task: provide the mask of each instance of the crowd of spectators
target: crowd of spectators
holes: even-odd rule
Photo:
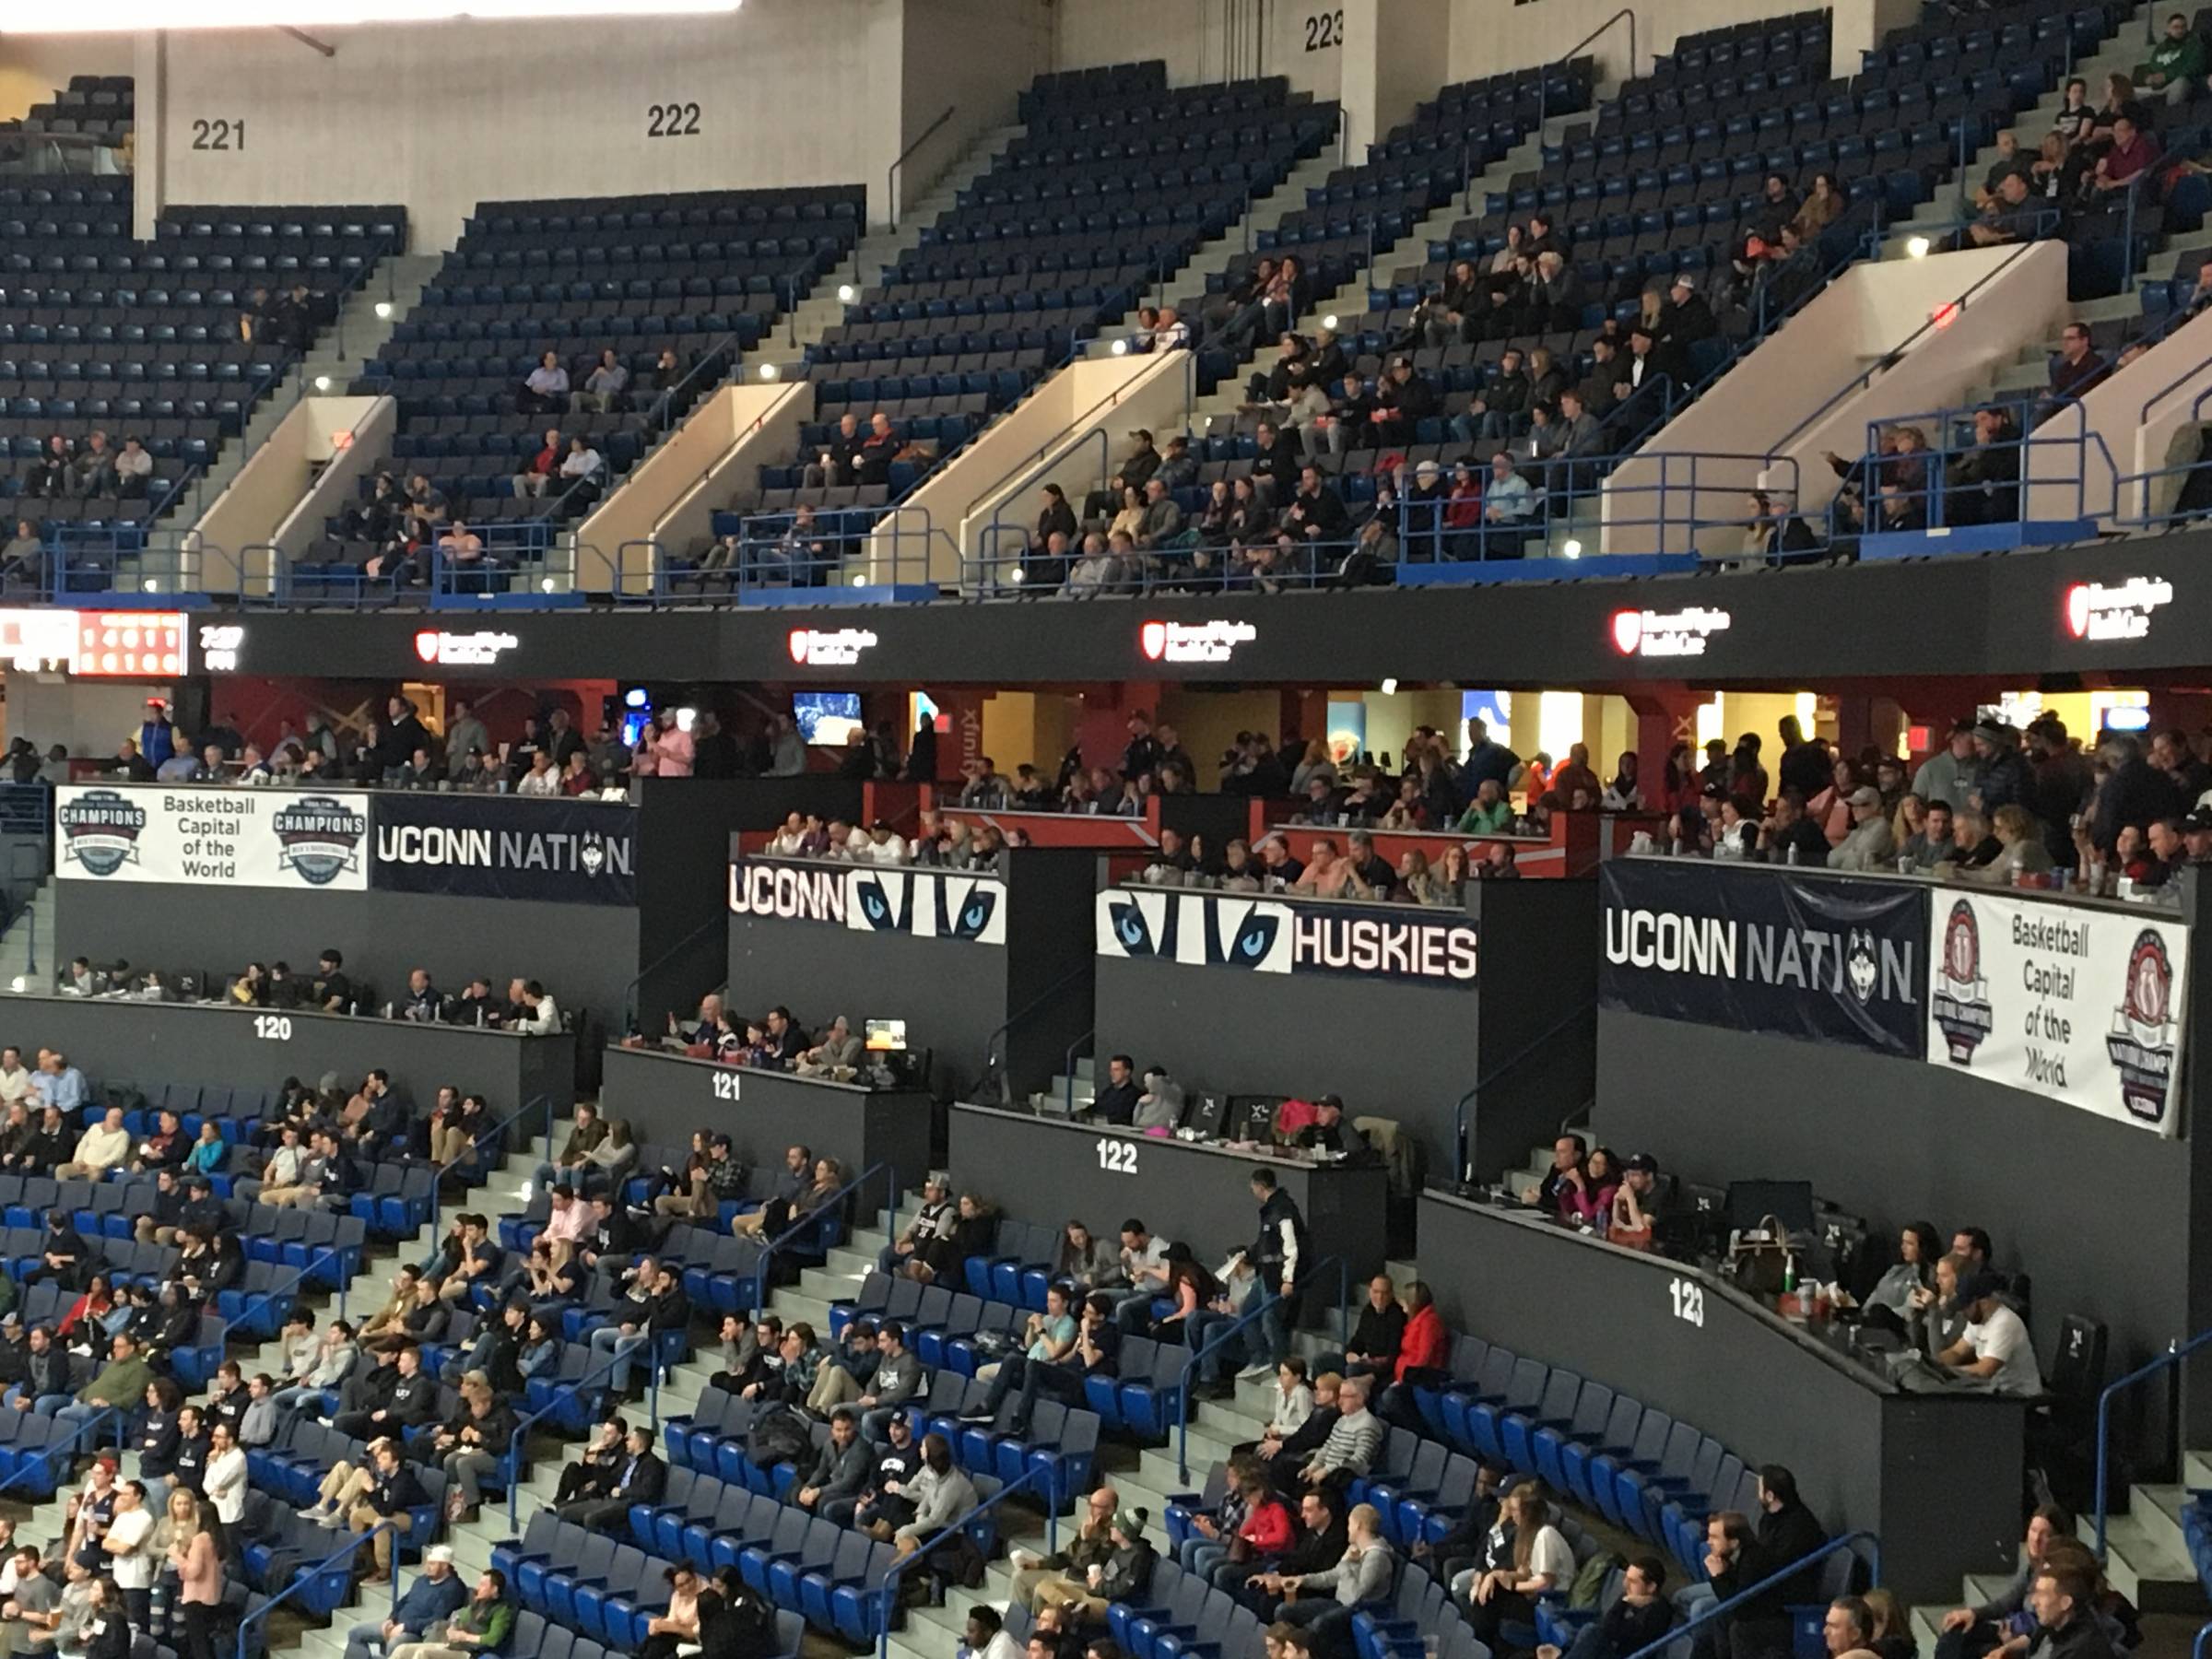
[[[661,1045],[675,1051],[724,1062],[848,1082],[860,1071],[865,1055],[863,1041],[844,1014],[833,1015],[811,1036],[786,1006],[779,1005],[756,1017],[731,1011],[719,993],[711,993],[702,998],[695,1017],[684,1021],[670,1013]]]
[[[1669,817],[1649,851],[1860,871],[1891,870],[1999,886],[2072,887],[2100,893],[2159,889],[2185,865],[2212,862],[2212,732],[2194,738],[2176,727],[2156,732],[2147,743],[2134,732],[2107,730],[2087,746],[2053,714],[2039,715],[2022,730],[1988,714],[1953,723],[1941,747],[1911,774],[1899,758],[1869,749],[1853,759],[1784,718],[1776,775],[1770,779],[1759,734],[1708,743],[1700,768],[1688,744],[1676,746],[1651,806]]]

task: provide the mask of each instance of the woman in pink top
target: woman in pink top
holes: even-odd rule
[[[214,1629],[223,1590],[223,1572],[212,1529],[212,1516],[206,1502],[182,1492],[172,1494],[169,1510],[174,1530],[167,1557],[179,1580],[178,1602],[182,1619],[182,1659],[215,1659]],[[188,1521],[181,1512],[180,1496],[193,1503],[193,1512]]]
[[[1610,1149],[1600,1146],[1589,1154],[1583,1170],[1583,1179],[1580,1183],[1562,1182],[1558,1189],[1560,1218],[1570,1224],[1602,1229],[1609,1223],[1614,1196],[1620,1184],[1621,1173],[1617,1160]]]
[[[1835,761],[1830,786],[1815,794],[1806,805],[1806,817],[1821,828],[1831,847],[1841,843],[1853,828],[1849,798],[1861,785],[1855,764],[1845,758]]]
[[[658,712],[659,728],[652,739],[652,747],[656,765],[657,775],[663,777],[688,777],[692,775],[695,757],[695,745],[690,734],[678,727],[676,710],[665,708]]]

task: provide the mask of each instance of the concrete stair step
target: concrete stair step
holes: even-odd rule
[[[2188,1552],[2181,1517],[2189,1500],[2189,1491],[2184,1486],[2136,1484],[2131,1487],[2129,1515],[2140,1524],[2146,1537],[2169,1553],[2186,1560]]]
[[[807,1267],[801,1270],[799,1284],[802,1293],[818,1297],[826,1301],[835,1301],[858,1296],[863,1276],[860,1272],[844,1272],[828,1268]]]
[[[2109,1519],[2107,1530],[2107,1572],[2113,1585],[2144,1613],[2179,1613],[2200,1617],[2206,1605],[2203,1589],[2186,1555],[2168,1547],[2141,1517],[2132,1512]],[[2077,1528],[2088,1539],[2093,1535],[2093,1522],[2084,1519]]]

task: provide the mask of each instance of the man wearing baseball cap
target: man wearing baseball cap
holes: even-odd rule
[[[1888,815],[1878,790],[1871,786],[1860,786],[1845,798],[1853,827],[1830,853],[1827,861],[1829,868],[1862,872],[1889,867],[1898,854]]]
[[[467,1588],[453,1570],[452,1547],[436,1544],[424,1552],[421,1573],[415,1579],[388,1618],[354,1625],[347,1634],[347,1659],[382,1659],[401,1644],[424,1641],[429,1629],[448,1619],[468,1601]]]
[[[1347,1159],[1364,1155],[1370,1150],[1363,1135],[1346,1114],[1341,1098],[1333,1092],[1320,1096],[1314,1102],[1315,1120],[1300,1134],[1299,1145],[1306,1149],[1326,1154],[1337,1159]]]
[[[1959,1380],[1982,1383],[1989,1392],[2030,1397],[2042,1393],[2042,1381],[2030,1337],[2019,1314],[2001,1300],[2006,1285],[2002,1276],[1983,1268],[1971,1275],[1958,1288],[1957,1305],[1970,1322],[1957,1342],[1937,1356],[1937,1363],[1951,1369]]]

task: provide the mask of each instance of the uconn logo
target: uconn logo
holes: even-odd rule
[[[1133,888],[1108,890],[1098,897],[1096,948],[1103,956],[1273,973],[1348,973],[1428,982],[1473,982],[1477,974],[1477,931],[1471,918],[1413,918],[1355,906]]]

